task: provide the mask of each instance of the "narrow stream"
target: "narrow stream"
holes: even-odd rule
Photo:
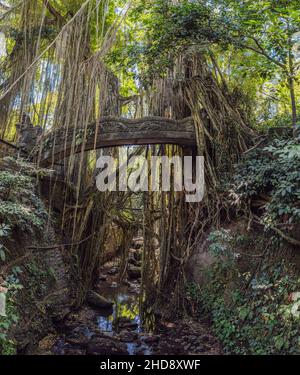
[[[112,355],[117,354],[126,355],[177,354],[214,354],[219,352],[220,348],[216,339],[210,332],[207,325],[190,320],[168,321],[161,319],[155,324],[154,332],[147,332],[141,321],[139,298],[140,283],[138,279],[127,281],[123,283],[118,282],[117,273],[111,274],[110,267],[102,270],[101,277],[94,290],[105,299],[114,303],[111,308],[93,308],[89,303],[85,303],[79,310],[70,312],[63,321],[58,323],[57,332],[48,334],[40,342],[37,354],[74,355]]]
[[[112,309],[104,309],[98,312],[97,320],[97,324],[100,330],[105,333],[112,336],[120,333],[124,327],[130,328],[130,330],[133,334],[140,335],[144,332],[140,317],[138,295],[136,291],[134,293],[129,291],[127,287],[120,286],[118,287],[110,287],[102,288],[102,295],[113,302],[114,302]],[[141,349],[140,342],[125,342],[129,355],[134,355],[137,351],[141,351],[146,355],[151,354],[151,350],[149,346],[144,343]],[[138,285],[134,286],[137,290]]]
[[[139,307],[139,283],[137,280],[131,282],[126,285],[117,283],[115,276],[106,275],[107,277],[105,281],[99,281],[96,291],[109,301],[113,302],[112,308],[94,308],[86,304],[78,311],[69,315],[60,330],[63,333],[52,349],[53,354],[67,354],[75,349],[85,346],[88,341],[98,336],[109,338],[121,342],[128,354],[131,355],[139,354],[148,355],[152,353],[151,348],[144,340],[147,336],[141,321]]]

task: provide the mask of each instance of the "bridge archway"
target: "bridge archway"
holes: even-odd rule
[[[165,144],[173,144],[181,146],[196,146],[196,135],[192,118],[188,118],[181,120],[173,120],[161,117],[147,117],[139,119],[132,119],[112,117],[104,117],[97,123],[91,124],[85,128],[69,128],[68,130],[60,129],[53,131],[45,137],[41,146],[40,163],[41,166],[48,166],[73,154],[105,147],[136,145]]]

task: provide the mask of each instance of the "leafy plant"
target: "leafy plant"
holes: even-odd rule
[[[18,322],[19,318],[17,311],[16,304],[16,300],[18,291],[23,288],[17,276],[18,270],[14,270],[15,272],[8,277],[5,281],[4,287],[8,288],[7,289],[6,298],[6,316],[0,316],[0,353],[3,355],[8,355],[15,354],[16,350],[15,343],[11,338],[9,334],[10,329]]]
[[[35,188],[31,177],[26,174],[26,167],[22,174],[8,171],[0,171],[0,198],[1,202],[0,209],[0,223],[2,223],[0,229],[0,239],[4,237],[8,238],[14,228],[18,228],[25,231],[41,230],[47,217],[47,214],[41,201],[34,195]],[[4,246],[2,243],[1,251],[1,259],[5,258],[4,253]]]
[[[236,172],[233,178],[233,183],[231,189],[231,196],[237,204],[241,204],[248,205],[256,201],[260,201],[259,208],[262,213],[262,218],[266,226],[280,224],[295,224],[300,222],[300,138],[291,138],[287,139],[276,139],[269,145],[261,149],[256,150],[250,153],[241,164],[237,166]],[[256,208],[259,205],[255,204]]]
[[[0,224],[0,239],[6,237],[8,237],[10,233],[10,227],[7,225],[2,224],[1,226]],[[6,257],[6,252],[10,252],[9,251],[4,245],[0,243],[0,259],[3,263],[5,261]]]
[[[252,275],[248,272],[238,273],[238,278],[233,284],[230,276],[233,269],[238,270],[238,258],[233,255],[238,252],[235,239],[229,231],[219,231],[211,233],[210,239],[212,243],[210,248],[215,258],[215,264],[207,273],[208,281],[204,286],[188,285],[188,297],[198,305],[199,318],[205,313],[210,314],[214,331],[223,344],[225,352],[233,354],[300,354],[299,334],[300,312],[300,279],[289,264],[283,260],[270,266],[267,260],[256,274]],[[233,254],[230,262],[224,262],[224,252]],[[229,293],[230,299],[226,298]]]

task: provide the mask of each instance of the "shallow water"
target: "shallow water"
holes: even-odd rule
[[[114,288],[110,286],[101,289],[101,294],[114,303],[113,308],[100,310],[97,319],[97,324],[100,330],[105,333],[112,336],[119,333],[120,329],[118,326],[118,322],[120,318],[130,319],[130,321],[136,323],[136,328],[130,330],[132,331],[130,332],[139,333],[143,332],[143,329],[140,317],[139,308],[138,294],[129,291],[127,287],[118,287]],[[125,342],[129,354],[132,355],[140,348],[140,342]],[[142,350],[146,355],[151,354],[150,348],[144,343]]]

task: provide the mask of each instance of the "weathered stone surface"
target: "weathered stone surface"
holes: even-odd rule
[[[114,267],[110,269],[107,273],[109,275],[116,275],[118,272],[118,268],[116,267]]]
[[[127,271],[128,275],[129,278],[132,279],[137,279],[141,277],[141,268],[139,267],[137,267],[131,264],[129,264],[128,267]]]
[[[94,333],[92,329],[88,324],[90,322],[86,323],[79,322],[77,323],[81,324],[76,327],[70,332],[66,334],[64,341],[69,344],[73,347],[84,348],[86,348]]]
[[[146,337],[145,338],[143,341],[148,344],[150,344],[157,343],[159,340],[159,336],[156,336],[155,335]]]
[[[140,262],[142,259],[142,251],[141,249],[137,249],[131,248],[129,251],[129,256],[134,258],[136,261]]]
[[[88,355],[127,355],[128,353],[125,345],[122,343],[113,338],[106,337],[102,336],[98,337],[99,336],[92,338],[92,339],[88,345],[87,352]]]
[[[81,347],[86,347],[88,344],[90,340],[88,337],[82,334],[77,333],[73,333],[72,335],[66,337],[66,342],[67,342],[73,345],[77,345]]]
[[[46,350],[49,351],[51,350],[58,338],[58,335],[54,334],[48,334],[48,335],[43,338],[43,339],[39,341],[38,345],[38,349],[46,351]]]
[[[144,243],[144,241],[142,240],[138,240],[140,241],[133,241],[132,246],[133,249],[141,249],[143,247]]]
[[[67,268],[63,258],[63,251],[61,247],[57,247],[47,251],[45,258],[46,262],[51,269],[52,273],[55,278],[55,289],[51,295],[51,300],[55,302],[51,308],[51,314],[53,319],[58,321],[63,319],[70,311],[69,286],[69,276]],[[47,243],[51,245],[59,242],[56,235],[54,229],[50,227],[45,231],[45,235],[47,239]]]
[[[171,144],[176,144],[184,146],[196,146],[196,138],[194,126],[192,118],[188,118],[181,120],[175,120],[159,117],[147,117],[139,119],[131,119],[112,117],[104,117],[96,124],[90,124],[87,129],[84,146],[84,150],[87,151],[96,148],[126,145]],[[56,161],[72,154],[81,152],[82,146],[84,129],[79,127],[75,132],[77,141],[75,145],[73,141],[74,129],[71,127],[65,135],[65,129],[59,129],[51,133],[45,138],[43,150],[41,157],[41,165],[47,166],[51,164],[52,158]]]
[[[123,328],[132,329],[134,330],[135,329],[139,326],[138,325],[136,322],[133,321],[129,323],[125,323],[123,326]]]
[[[65,355],[77,355],[75,356],[81,355],[85,355],[85,350],[77,348],[66,348],[64,354]]]
[[[136,329],[138,325],[135,321],[128,318],[122,317],[121,317],[116,320],[115,324],[118,328],[119,329],[124,329],[131,330]]]
[[[104,297],[93,291],[89,291],[87,294],[87,301],[92,307],[99,308],[110,308],[113,306],[113,302],[109,301]]]
[[[139,237],[137,237],[133,238],[133,242],[138,242],[139,241],[143,242],[144,240],[145,239],[141,236]]]
[[[74,311],[69,314],[68,315],[64,321],[64,325],[67,329],[72,330],[77,330],[80,324],[80,326],[86,326],[86,322],[88,322],[95,321],[98,314],[98,312],[88,306],[83,306],[80,310],[76,312]]]
[[[133,254],[129,254],[128,263],[134,266],[138,267],[140,266],[140,262],[137,260],[135,258]]]
[[[123,331],[119,334],[119,338],[122,342],[126,342],[129,343],[134,342],[137,338],[138,337],[137,333],[130,331]]]
[[[21,151],[23,151],[27,153],[30,153],[34,148],[37,144],[43,132],[42,128],[38,126],[34,126],[31,122],[31,121],[30,117],[26,114],[24,113],[21,121],[19,125],[18,123],[16,127],[17,129],[17,147],[19,147]]]

